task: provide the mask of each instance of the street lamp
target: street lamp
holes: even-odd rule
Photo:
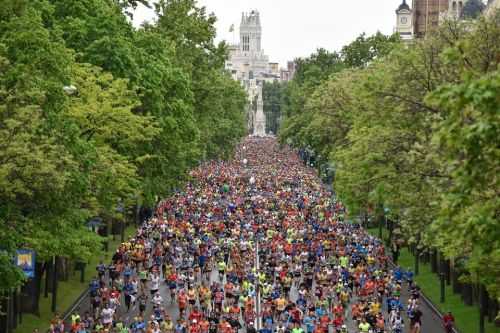
[[[55,255],[52,258],[52,265],[53,269],[52,271],[53,275],[52,280],[52,294],[51,311],[55,313],[57,306],[57,293],[58,285],[57,280],[58,276],[57,267],[58,257],[59,256]],[[77,93],[77,88],[73,85],[66,85],[62,87],[63,91],[69,96],[71,96]]]
[[[63,86],[63,88],[62,88],[65,93],[70,96],[76,94],[78,90],[74,85],[65,85],[67,86]]]

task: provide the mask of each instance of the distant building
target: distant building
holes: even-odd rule
[[[279,64],[275,62],[269,62],[269,58],[264,52],[262,48],[262,31],[260,14],[257,10],[253,10],[249,13],[242,13],[240,28],[240,39],[239,44],[229,46],[229,58],[226,64],[226,69],[231,72],[234,79],[240,81],[248,95],[248,100],[247,119],[249,132],[254,135],[261,136],[266,135],[265,131],[266,127],[266,119],[263,111],[262,88],[264,82],[272,82],[281,79]]]
[[[413,21],[412,10],[405,0],[403,2],[396,11],[397,19],[396,25],[395,32],[399,34],[403,40],[411,40],[413,37]]]
[[[259,11],[254,10],[249,13],[242,13],[240,28],[240,43],[236,45],[231,45],[229,49],[230,53],[228,62],[226,64],[226,68],[231,71],[235,79],[242,81],[254,79],[262,79],[264,75],[270,73],[269,60],[268,56],[264,54],[262,47],[262,30]]]
[[[279,72],[279,63],[275,63],[271,62],[270,64],[269,62],[269,68],[270,72],[274,74],[278,74]]]
[[[293,61],[288,61],[286,69],[281,69],[280,71],[280,75],[281,81],[290,81],[293,79],[296,69],[295,62]]]
[[[500,10],[500,0],[489,0],[488,2],[488,6],[486,10],[486,15],[492,15],[496,10]]]
[[[424,37],[426,34],[435,29],[443,20],[448,18],[459,19],[462,17],[464,7],[468,0],[412,0],[412,6],[410,7],[405,0],[403,2],[396,11],[397,21],[395,31],[400,33],[402,39],[420,38]]]
[[[412,11],[413,9],[413,23],[414,35],[418,38],[424,37],[426,33],[438,26],[442,13],[448,11],[448,6],[449,0],[413,0]]]

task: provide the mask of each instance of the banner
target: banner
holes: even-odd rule
[[[22,269],[25,274],[26,278],[33,278],[35,275],[35,261],[36,255],[34,251],[25,249],[19,249],[21,250],[17,250],[16,257],[16,265],[21,269]]]

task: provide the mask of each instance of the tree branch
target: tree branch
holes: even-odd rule
[[[410,104],[415,105],[417,106],[433,113],[440,113],[440,111],[436,109],[430,107],[420,102],[412,100],[408,98],[391,93],[387,92],[377,92],[375,93],[383,97],[390,97],[398,99]]]

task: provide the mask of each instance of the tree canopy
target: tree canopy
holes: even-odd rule
[[[245,93],[223,68],[228,52],[225,44],[214,44],[216,18],[191,0],[164,0],[156,3],[157,21],[135,29],[128,16],[138,4],[152,5],[146,0],[24,0],[4,2],[0,18],[0,228],[0,289],[9,289],[22,283],[22,276],[11,262],[15,249],[26,248],[37,251],[37,260],[43,261],[55,256],[85,260],[99,249],[100,237],[87,229],[87,221],[97,215],[107,220],[121,216],[117,209],[119,201],[128,205],[139,203],[150,207],[188,179],[188,171],[206,158],[227,157],[234,146],[245,133]]]
[[[409,44],[400,42],[397,36],[361,36],[341,50],[339,56],[323,50],[307,59],[298,61],[298,76],[284,89],[283,104],[285,119],[280,131],[280,140],[311,149],[324,161],[335,167],[335,188],[338,195],[347,205],[351,217],[372,215],[383,207],[387,208],[391,219],[397,221],[405,242],[421,249],[438,249],[451,259],[465,259],[470,279],[485,284],[491,296],[500,297],[499,263],[500,253],[498,222],[500,214],[499,181],[500,96],[498,92],[500,41],[500,12],[487,18],[482,17],[474,21],[446,21],[426,38]],[[323,60],[328,54],[330,61]]]

